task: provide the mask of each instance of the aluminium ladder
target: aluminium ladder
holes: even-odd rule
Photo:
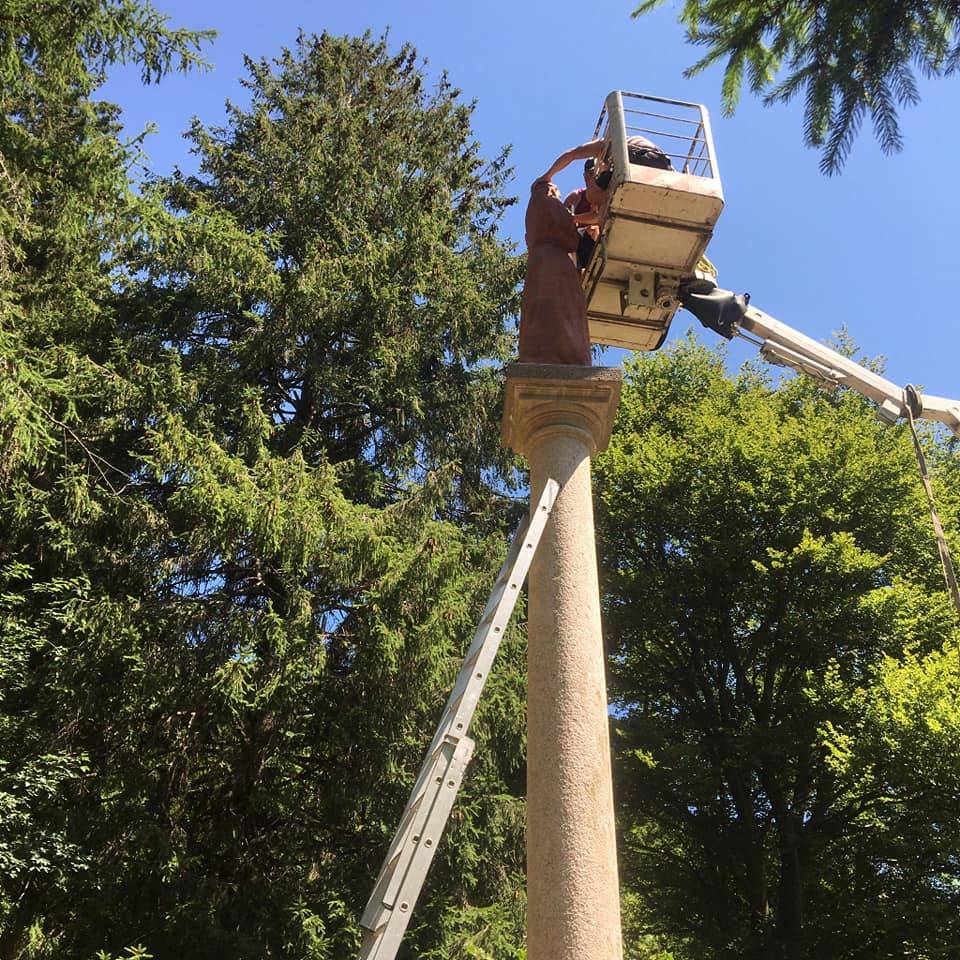
[[[364,933],[359,960],[394,960],[476,743],[465,735],[560,487],[549,478],[537,505],[522,522],[513,540],[453,688],[361,920]]]

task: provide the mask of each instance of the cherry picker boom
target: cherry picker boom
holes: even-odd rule
[[[960,438],[960,401],[920,393],[910,385],[902,388],[828,347],[815,341],[750,304],[749,294],[738,294],[718,287],[710,280],[698,279],[680,287],[680,303],[706,327],[729,339],[747,332],[759,341],[760,353],[768,362],[793,368],[829,386],[845,386],[873,400],[878,406],[878,415],[886,422],[893,423],[902,418],[922,418],[942,423]]]
[[[876,402],[881,419],[891,423],[908,418],[948,588],[959,615],[960,593],[933,498],[933,494],[914,420],[920,418],[938,421],[960,437],[960,401],[920,393],[912,384],[902,388],[750,305],[749,297],[716,287],[716,272],[704,255],[725,202],[708,114],[703,105],[626,91],[612,91],[606,98],[593,135],[605,143],[600,164],[609,172],[605,197],[598,211],[601,218],[599,236],[581,277],[591,341],[637,351],[656,350],[664,341],[677,308],[684,306],[709,328],[728,338],[739,336],[754,341],[767,361],[793,368],[828,385],[848,387]],[[652,143],[647,136],[656,138],[661,162],[654,164],[635,146]]]
[[[794,369],[832,388],[844,386],[874,401],[880,418],[889,424],[905,418],[909,421],[920,472],[930,511],[945,581],[955,608],[960,615],[960,592],[949,549],[936,508],[923,452],[913,421],[922,418],[944,424],[955,436],[960,437],[960,401],[921,393],[912,385],[899,386],[826,346],[815,341],[751,305],[749,294],[739,294],[717,287],[713,280],[702,275],[679,286],[679,302],[706,327],[729,339],[739,336],[759,346],[760,355],[769,362]]]

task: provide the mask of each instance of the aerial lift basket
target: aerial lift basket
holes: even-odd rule
[[[665,339],[672,318],[679,306],[678,285],[696,275],[724,202],[707,109],[703,105],[616,90],[607,97],[594,134],[607,140],[603,161],[613,166],[600,238],[583,275],[591,341],[642,351],[657,349]],[[630,140],[639,136],[654,143],[671,159],[671,171],[630,161]]]

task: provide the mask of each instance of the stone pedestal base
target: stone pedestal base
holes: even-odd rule
[[[527,819],[528,960],[622,960],[619,895],[603,647],[601,630],[589,458],[608,444],[622,378],[621,369],[514,363],[507,372],[502,442],[530,461],[531,500],[535,503],[548,477],[563,485],[529,573]]]

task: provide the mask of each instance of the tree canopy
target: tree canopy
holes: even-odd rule
[[[728,380],[721,356],[690,342],[628,365],[628,382],[610,449],[597,462],[598,515],[616,720],[625,888],[638,898],[638,930],[660,935],[677,958],[947,956],[955,942],[960,883],[952,811],[957,808],[958,641],[956,617],[942,584],[909,441],[902,430],[882,425],[860,398],[849,394],[830,399],[801,378],[773,388],[761,370],[750,367]]]
[[[175,69],[198,69],[205,33],[175,30],[150,5],[129,0],[0,0],[0,762],[0,957],[23,960],[59,957],[338,960],[357,951],[359,916],[522,504],[513,463],[498,445],[499,368],[510,357],[523,262],[498,232],[510,178],[505,151],[486,157],[471,132],[471,106],[445,76],[431,83],[413,49],[371,37],[302,36],[274,60],[247,61],[244,105],[229,104],[221,126],[191,128],[196,174],[143,175],[143,137],[121,141],[117,108],[95,98],[112,64],[135,63],[148,83]],[[758,368],[727,378],[721,357],[690,343],[632,363],[613,442],[595,467],[619,777],[627,956],[633,960],[797,956],[948,958],[957,938],[958,687],[956,622],[942,589],[908,441],[850,396],[828,398],[798,381],[776,391]],[[477,749],[401,957],[523,958],[524,639],[518,625],[509,630],[474,723]],[[927,442],[950,536],[960,513],[960,457],[932,433]]]
[[[960,5],[955,2],[895,2],[888,0],[805,2],[735,0],[685,0],[680,15],[690,42],[708,50],[686,73],[692,76],[725,59],[722,91],[724,110],[734,111],[744,82],[769,105],[804,97],[804,140],[810,146],[822,148],[820,168],[829,175],[840,171],[863,121],[868,115],[884,152],[896,152],[903,144],[897,110],[920,102],[915,70],[925,77],[952,75],[960,64]],[[632,13],[636,18],[660,6],[664,0],[644,0]]]
[[[5,4],[2,170],[0,384],[0,622],[0,953],[5,956],[340,957],[356,950],[359,913],[396,821],[519,509],[506,494],[510,473],[488,410],[496,403],[495,363],[508,357],[520,261],[496,233],[508,171],[503,154],[485,161],[470,131],[471,108],[445,78],[430,87],[413,51],[372,39],[304,36],[275,62],[248,63],[249,108],[230,107],[224,127],[190,132],[202,162],[199,175],[133,180],[140,144],[119,141],[116,109],[93,98],[111,63],[132,58],[152,81],[172,65],[193,66],[202,35],[171,30],[149,6],[120,1],[49,7],[47,20],[31,4]],[[517,941],[521,913],[522,651],[514,629],[475,725],[482,750],[409,943],[423,954]]]

